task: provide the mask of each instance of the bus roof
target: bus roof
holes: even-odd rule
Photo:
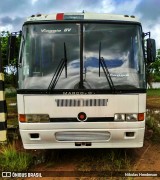
[[[118,15],[114,14],[100,13],[91,13],[87,12],[81,13],[74,13],[70,12],[72,13],[63,13],[45,14],[39,14],[33,15],[27,18],[27,21],[53,21],[57,20],[58,21],[63,20],[67,21],[68,20],[103,20],[118,21],[122,21],[127,22],[125,21],[134,22],[139,22],[139,21],[135,16],[131,15]]]

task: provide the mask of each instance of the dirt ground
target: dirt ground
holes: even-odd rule
[[[158,109],[160,110],[160,96],[147,96],[147,103],[146,101],[147,105],[147,109],[153,109],[151,108]]]
[[[135,165],[133,169],[133,170],[138,171],[151,171],[156,172],[154,171],[159,171],[160,174],[160,144],[155,144],[151,142],[147,141],[145,141],[145,144],[143,148],[141,149],[134,150],[137,151],[137,160]],[[160,179],[160,177],[155,178],[151,177],[145,178],[147,177],[138,177],[140,178],[135,178],[136,180],[141,179]]]
[[[56,151],[61,151],[60,154],[61,155],[64,153],[69,153],[66,151],[70,151],[69,155],[67,155],[67,160],[65,161],[58,161],[58,164],[54,163],[49,164],[47,165],[44,163],[39,163],[31,168],[30,171],[43,172],[47,172],[44,174],[48,174],[51,172],[60,172],[60,176],[62,176],[62,177],[44,177],[40,178],[41,179],[46,180],[72,180],[91,179],[95,180],[98,179],[127,179],[127,177],[116,177],[112,178],[108,177],[90,177],[85,177],[87,178],[82,177],[80,178],[76,177],[63,177],[63,175],[65,176],[66,171],[67,172],[72,172],[72,173],[77,170],[76,169],[79,159],[84,157],[79,157],[77,160],[73,159],[77,156],[76,155],[72,156],[72,152],[76,152],[74,153],[79,155],[81,150],[75,150],[77,151],[69,150],[58,150]],[[158,143],[153,143],[150,139],[150,137],[145,139],[144,147],[135,149],[130,149],[129,151],[134,158],[134,163],[132,163],[131,171],[138,171],[143,173],[143,171],[154,171],[152,172],[159,171],[160,174],[160,144]],[[156,180],[160,179],[160,177],[138,177],[134,178],[128,177],[128,179],[132,179],[139,180],[139,179],[144,180]],[[93,153],[93,152],[98,154],[99,150],[95,150],[91,151],[92,150],[88,149],[85,151],[88,153]],[[21,143],[20,141],[17,145],[18,148],[22,150],[23,148]],[[32,180],[39,179],[39,178],[26,178],[25,179]],[[146,137],[151,136],[149,133],[151,132],[146,132]],[[39,153],[39,151],[32,151],[33,154]],[[49,153],[47,158],[51,158],[48,156],[52,156]],[[105,149],[101,150],[105,152]],[[18,178],[22,180],[23,178]]]

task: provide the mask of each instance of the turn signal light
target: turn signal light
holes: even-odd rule
[[[138,121],[143,121],[144,119],[144,113],[139,113],[138,116]]]
[[[25,123],[23,122],[30,123],[45,123],[50,122],[49,115],[47,114],[19,114],[19,121]]]
[[[19,114],[19,121],[22,122],[26,122],[26,116],[23,114]]]

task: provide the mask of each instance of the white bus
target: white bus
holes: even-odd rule
[[[43,14],[31,15],[23,25],[20,53],[19,58],[17,101],[18,105],[19,127],[24,149],[51,149],[74,148],[134,148],[143,147],[145,127],[146,105],[146,78],[144,42],[144,34],[142,31],[141,23],[134,16],[106,14],[86,13],[58,13],[49,15]],[[147,57],[150,61],[154,61],[154,52],[150,51],[150,45],[154,46],[154,40],[148,39],[148,46]]]

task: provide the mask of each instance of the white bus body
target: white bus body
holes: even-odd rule
[[[19,88],[17,92],[17,97],[19,120],[19,128],[24,148],[29,149],[51,149],[74,148],[135,148],[143,146],[145,126],[146,98],[146,89],[145,66],[143,49],[141,24],[134,16],[90,13],[59,13],[61,14],[43,15],[39,14],[28,18],[23,27],[19,63]]]

